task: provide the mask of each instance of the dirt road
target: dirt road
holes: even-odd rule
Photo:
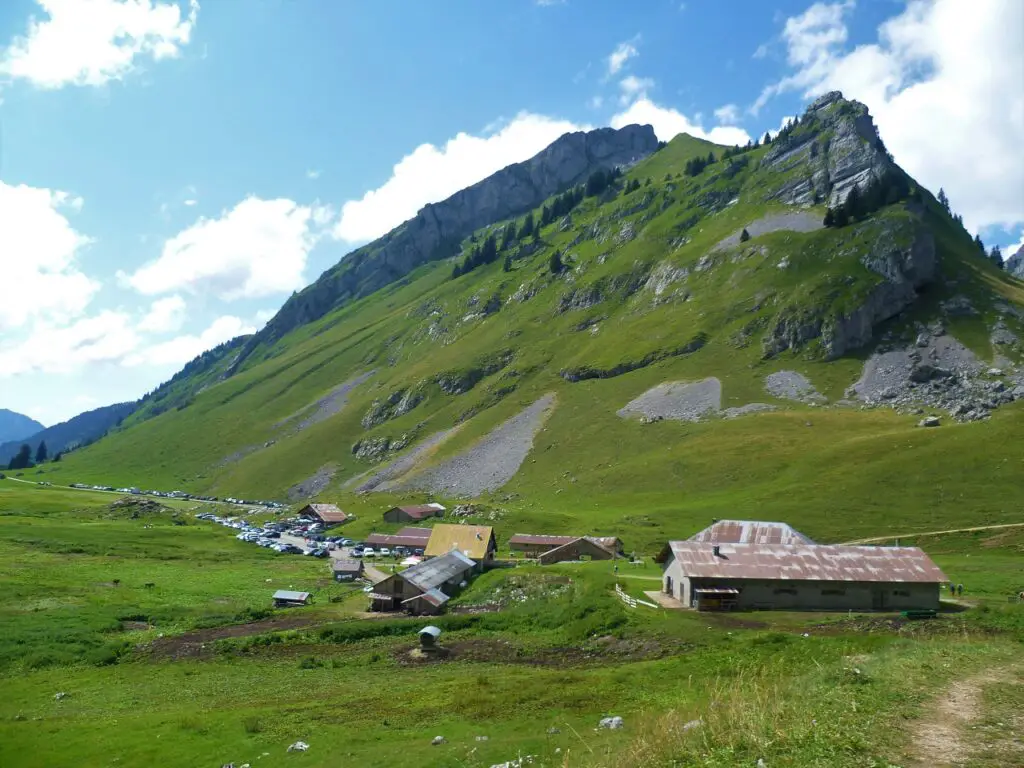
[[[870,544],[904,538],[909,538],[967,532],[1004,529],[1018,527],[1024,527],[1024,522],[1019,523],[1001,524],[994,525],[981,526],[925,532],[916,532],[900,534],[894,534],[848,541],[841,544],[845,545]]]

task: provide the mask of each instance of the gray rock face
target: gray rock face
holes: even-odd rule
[[[1005,261],[1004,267],[1007,273],[1017,278],[1024,279],[1024,245]]]
[[[764,157],[761,165],[782,172],[801,166],[805,172],[792,174],[771,197],[790,204],[807,204],[825,200],[831,208],[842,204],[854,186],[864,187],[873,178],[879,178],[893,164],[885,152],[867,107],[859,102],[845,100],[840,92],[835,91],[822,96],[809,106],[802,120],[813,121],[820,128],[812,133],[777,141]]]
[[[765,380],[765,388],[767,392],[775,397],[808,403],[824,403],[828,400],[818,392],[812,382],[799,372],[783,370],[768,375]]]
[[[365,296],[403,277],[422,264],[454,255],[460,242],[475,230],[492,223],[531,210],[552,195],[583,181],[594,171],[633,164],[655,151],[659,142],[651,126],[630,125],[617,130],[608,128],[566,134],[529,160],[511,165],[439,203],[427,205],[413,218],[381,238],[351,253],[311,285],[289,299],[274,318],[246,344],[232,371],[259,345],[272,343],[297,327],[313,321],[348,302]]]
[[[861,263],[884,279],[872,288],[860,306],[848,313],[830,317],[812,312],[797,315],[784,313],[778,317],[763,342],[765,356],[772,356],[786,349],[795,348],[820,337],[825,359],[834,359],[869,342],[877,325],[898,314],[917,299],[917,290],[934,280],[937,265],[934,238],[931,232],[923,227],[918,227],[909,246],[900,245],[896,232],[883,228]]]

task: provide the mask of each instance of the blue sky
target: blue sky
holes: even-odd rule
[[[1019,73],[1024,70],[1024,4],[1011,0],[910,2],[746,2],[729,6],[708,0],[624,2],[595,0],[416,3],[264,0],[6,0],[0,10],[0,404],[50,424],[92,407],[137,398],[204,349],[260,326],[287,297],[358,244],[386,232],[423,206],[537,151],[566,130],[650,121],[663,140],[685,131],[730,144],[777,128],[816,94],[835,87],[868,104],[898,162],[934,190],[943,185],[971,230],[1004,247],[1021,240],[1024,221],[1024,106]]]

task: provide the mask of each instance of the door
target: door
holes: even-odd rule
[[[885,610],[887,606],[886,593],[884,589],[874,589],[872,597],[872,608],[875,610]]]
[[[664,593],[670,595],[674,595],[672,576],[666,576],[664,588]]]

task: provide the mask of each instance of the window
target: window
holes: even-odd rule
[[[821,589],[821,596],[844,596],[846,593],[845,589]]]
[[[894,596],[903,597],[910,597],[910,592],[907,590],[894,590],[893,593]]]
[[[773,593],[777,595],[783,594],[790,595],[797,595],[797,590],[794,588],[776,588]]]

